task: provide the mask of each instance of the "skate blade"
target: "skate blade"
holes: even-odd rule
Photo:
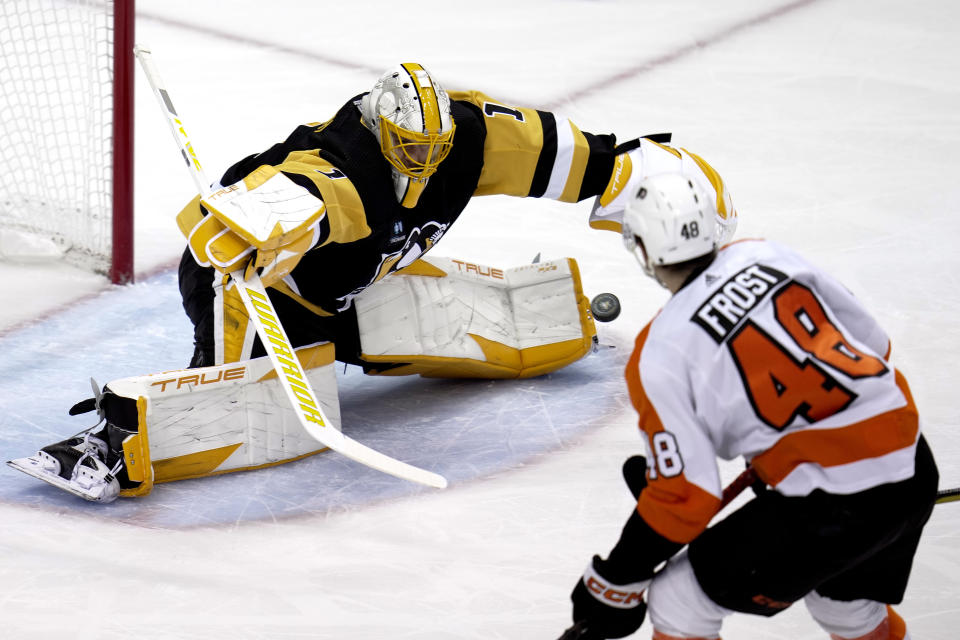
[[[113,501],[116,497],[108,492],[101,491],[96,493],[86,490],[72,482],[45,470],[40,459],[35,456],[22,458],[6,461],[9,466],[37,479],[88,501],[105,503]]]

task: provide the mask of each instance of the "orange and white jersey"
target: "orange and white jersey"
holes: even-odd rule
[[[720,507],[721,485],[716,458],[731,460],[741,456],[751,463],[762,480],[787,496],[804,496],[816,489],[838,494],[848,494],[912,477],[920,421],[905,380],[888,362],[890,340],[848,289],[795,253],[770,241],[741,241],[723,248],[711,266],[675,294],[640,334],[626,372],[629,391],[648,445],[648,487],[639,495],[638,512],[664,538],[688,543],[704,529]]]

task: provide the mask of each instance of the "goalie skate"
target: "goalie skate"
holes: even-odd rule
[[[8,461],[8,465],[31,476],[84,499],[95,502],[111,502],[118,496],[121,487],[112,470],[108,468],[103,459],[107,454],[107,443],[92,435],[88,432],[43,448],[35,455]]]

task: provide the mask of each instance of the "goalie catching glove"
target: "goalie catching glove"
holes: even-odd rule
[[[325,218],[325,207],[322,200],[273,167],[264,165],[239,182],[222,188],[203,198],[196,197],[177,217],[178,225],[188,240],[188,245],[195,260],[202,266],[211,266],[226,274],[246,268],[245,278],[254,269],[258,270],[265,287],[285,278],[296,266],[304,254],[318,244],[321,238],[321,225]]]
[[[720,176],[703,158],[684,149],[667,145],[668,137],[660,135],[636,139],[619,145],[610,179],[603,193],[595,199],[588,224],[593,228],[621,233],[623,215],[627,203],[636,196],[639,184],[642,180],[651,176],[667,173],[677,173],[699,185],[709,197],[715,199],[717,214],[717,246],[723,246],[731,241],[737,227],[737,215],[729,192]]]

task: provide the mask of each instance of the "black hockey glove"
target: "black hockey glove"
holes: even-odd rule
[[[636,500],[638,499],[641,492],[647,485],[646,472],[647,466],[645,457],[641,455],[636,455],[627,459],[624,463],[622,469],[622,475],[630,491]]]
[[[620,584],[604,576],[610,573],[610,569],[600,557],[595,555],[581,578],[577,583],[572,593],[574,627],[570,630],[579,633],[571,637],[583,640],[604,640],[610,638],[620,638],[630,635],[640,627],[645,617],[647,607],[643,599],[643,593],[650,583],[649,579],[627,584]]]

